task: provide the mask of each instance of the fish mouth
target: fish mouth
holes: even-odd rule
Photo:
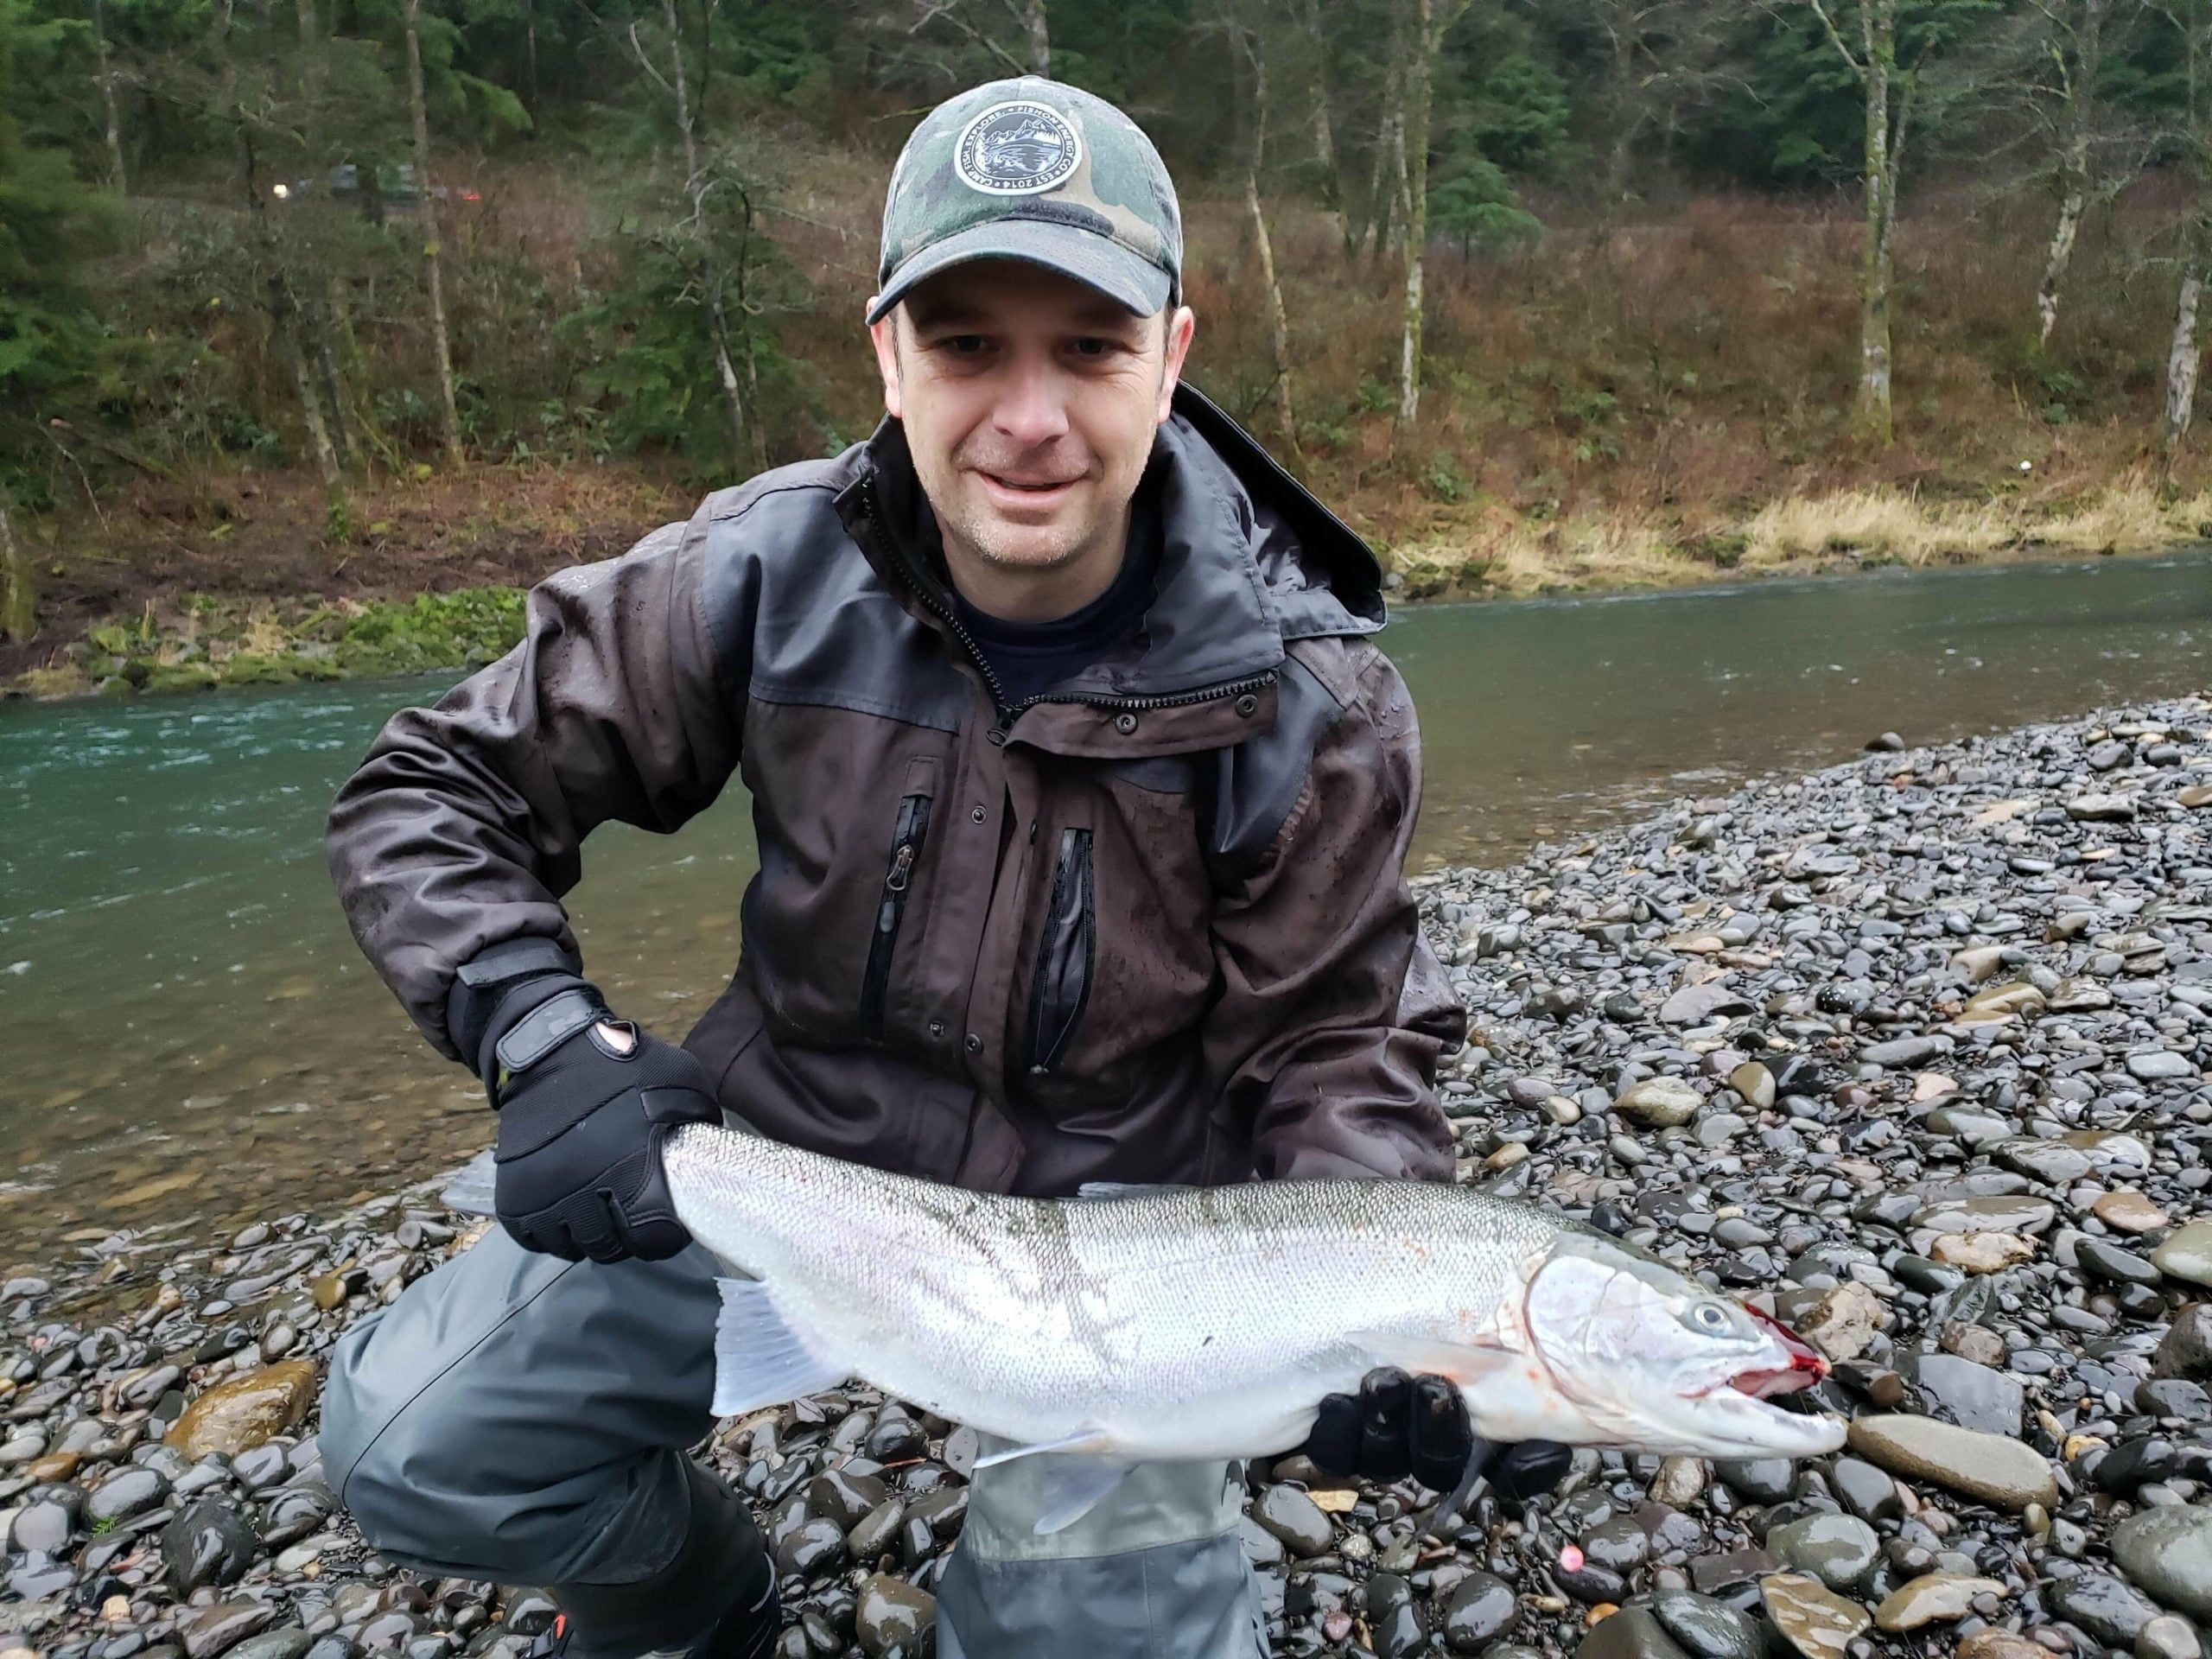
[[[1788,1361],[1783,1366],[1749,1369],[1729,1379],[1729,1386],[1742,1394],[1761,1400],[1807,1389],[1826,1378],[1830,1369],[1827,1360],[1777,1320],[1752,1306],[1744,1310],[1774,1338]]]

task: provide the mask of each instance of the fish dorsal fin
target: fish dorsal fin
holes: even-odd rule
[[[1093,1181],[1082,1184],[1077,1189],[1076,1196],[1080,1200],[1101,1201],[1179,1193],[1194,1190],[1186,1185],[1166,1183],[1128,1183],[1110,1181]]]
[[[775,1309],[766,1284],[748,1279],[721,1278],[715,1281],[721,1302],[715,1335],[715,1385],[711,1410],[718,1416],[730,1415],[830,1389],[848,1380],[849,1370],[815,1356]]]

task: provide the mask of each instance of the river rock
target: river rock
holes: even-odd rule
[[[187,1597],[203,1586],[225,1586],[238,1580],[252,1563],[261,1541],[238,1503],[226,1496],[209,1492],[193,1501],[162,1529],[158,1547],[169,1585],[177,1597]]]
[[[2016,1439],[2022,1429],[2024,1394],[2022,1383],[2012,1375],[1949,1353],[1909,1356],[1899,1363],[1899,1370],[1918,1387],[1932,1405],[1942,1408],[1961,1427]]]
[[[1872,1568],[1880,1542],[1871,1525],[1848,1515],[1815,1514],[1771,1528],[1764,1537],[1764,1547],[1785,1566],[1818,1579],[1828,1590],[1849,1591]]]
[[[2167,1227],[2170,1218],[2166,1212],[2138,1190],[2120,1189],[2102,1194],[2093,1202],[2090,1211],[2100,1222],[2119,1232],[2139,1235]]]
[[[862,1650],[872,1659],[879,1659],[894,1646],[911,1653],[925,1629],[934,1624],[935,1598],[889,1574],[872,1575],[860,1587],[855,1609],[855,1634]]]
[[[2212,1382],[2212,1303],[2197,1303],[2186,1306],[2177,1313],[2152,1357],[2152,1376],[2159,1378],[2177,1378],[2199,1382]]]
[[[2049,1228],[2056,1217],[2056,1207],[2048,1200],[2027,1195],[2003,1196],[1989,1195],[1938,1200],[1923,1205],[1911,1218],[1914,1228],[1937,1234],[1971,1234],[1981,1232],[2038,1233]]]
[[[1745,1613],[1719,1600],[1685,1591],[1664,1592],[1654,1598],[1650,1611],[1669,1636],[1692,1659],[1764,1659],[1766,1646],[1761,1627]]]
[[[2044,1588],[2044,1601],[2055,1613],[2075,1624],[2101,1641],[2120,1648],[2130,1645],[2145,1624],[2158,1615],[2159,1609],[2120,1579],[2102,1573],[2087,1573],[2056,1580]]]
[[[2053,1650],[2014,1632],[1991,1626],[1961,1637],[1955,1650],[1956,1659],[2047,1659]]]
[[[2050,1509],[2057,1503],[2057,1485],[2050,1465],[2032,1447],[2018,1440],[1914,1416],[1890,1414],[1860,1417],[1848,1427],[1850,1448],[1894,1474],[1931,1482],[2017,1512],[2033,1502]]]
[[[232,1456],[296,1427],[304,1418],[314,1397],[315,1367],[309,1360],[288,1360],[260,1369],[211,1389],[193,1401],[165,1436],[165,1442],[192,1461],[215,1452]]]
[[[2126,1055],[2125,1063],[2127,1071],[2139,1081],[2159,1081],[2196,1077],[2197,1069],[2189,1056],[2169,1050],[2158,1049],[2139,1051]]]
[[[1831,1592],[1815,1579],[1799,1573],[1776,1573],[1762,1579],[1758,1583],[1762,1601],[1775,1628],[1804,1659],[1845,1659],[1851,1643],[1866,1630],[1872,1621],[1866,1610]]]
[[[1933,1240],[1930,1249],[1933,1260],[1944,1265],[1958,1268],[1967,1273],[1980,1275],[1999,1273],[2033,1258],[2036,1246],[2029,1240],[2011,1233],[1988,1231],[1961,1234],[1944,1234]]]
[[[1948,1052],[1951,1046],[1948,1039],[1932,1036],[1914,1036],[1874,1043],[1861,1049],[1859,1058],[1865,1063],[1890,1069],[1914,1069]]]
[[[1292,1486],[1278,1484],[1266,1488],[1254,1505],[1253,1515],[1259,1524],[1281,1541],[1294,1555],[1303,1558],[1321,1554],[1329,1549],[1333,1535],[1327,1518],[1308,1494]]]
[[[315,1640],[304,1628],[296,1625],[270,1630],[248,1637],[229,1649],[228,1659],[304,1659]]]
[[[2176,1230],[2151,1252],[2151,1260],[2166,1276],[2212,1288],[2212,1218],[2190,1222]]]
[[[1576,1650],[1577,1659],[1688,1659],[1688,1654],[1672,1640],[1649,1608],[1629,1605],[1611,1612],[1587,1632]]]
[[[168,1496],[171,1483],[154,1468],[140,1465],[124,1468],[111,1475],[87,1495],[82,1517],[88,1529],[103,1530],[157,1508]]]
[[[2158,1283],[2161,1271],[2148,1260],[2107,1240],[2086,1236],[2075,1240],[2075,1253],[2078,1264],[2097,1278],[2114,1284],[2153,1286]]]
[[[2120,1522],[2112,1535],[2113,1556],[2132,1580],[2166,1605],[2212,1622],[2212,1508],[2200,1504],[2165,1506],[2145,1510]]]
[[[1885,1318],[1880,1300],[1871,1289],[1855,1281],[1846,1281],[1826,1293],[1796,1320],[1796,1332],[1834,1363],[1858,1358],[1872,1345]]]
[[[1471,1573],[1453,1589],[1445,1607],[1440,1628],[1448,1648],[1457,1653],[1478,1653],[1512,1627],[1519,1614],[1518,1600],[1511,1586],[1493,1574],[1478,1571]]]
[[[1675,1127],[1690,1122],[1704,1106],[1704,1098],[1688,1082],[1671,1077],[1655,1077],[1633,1084],[1615,1099],[1613,1112],[1630,1120],[1653,1128]]]
[[[1913,1579],[1890,1594],[1875,1608],[1874,1622],[1881,1630],[1894,1633],[1909,1631],[1935,1622],[1955,1622],[1968,1616],[1976,1596],[2004,1597],[2007,1590],[2002,1582],[1993,1579],[1937,1573]]]
[[[277,1609],[266,1604],[250,1600],[217,1603],[202,1610],[183,1626],[181,1632],[186,1659],[212,1659],[273,1623]]]

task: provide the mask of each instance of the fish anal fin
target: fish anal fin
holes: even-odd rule
[[[1052,1535],[1077,1522],[1114,1491],[1130,1472],[1133,1465],[1120,1460],[1085,1456],[1052,1455],[1039,1465],[1037,1493],[1043,1503],[1032,1529],[1037,1536]]]
[[[1025,1459],[1045,1456],[1094,1453],[1103,1451],[1111,1444],[1104,1431],[1095,1427],[1084,1427],[1056,1440],[1014,1446],[976,1459],[974,1468],[986,1469]]]
[[[715,1387],[711,1411],[721,1417],[789,1401],[832,1388],[847,1380],[849,1370],[817,1357],[775,1309],[766,1284],[748,1279],[724,1278],[715,1281],[721,1301],[715,1337]]]

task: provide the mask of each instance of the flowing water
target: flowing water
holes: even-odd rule
[[[0,1256],[36,1256],[57,1241],[195,1217],[226,1221],[367,1194],[442,1169],[489,1139],[480,1094],[468,1077],[429,1052],[353,949],[328,886],[319,841],[328,798],[393,709],[436,696],[442,681],[411,680],[148,700],[0,708],[0,1010],[10,1051],[0,1063]],[[1410,682],[1422,717],[1428,788],[1415,864],[1508,861],[1534,841],[1599,828],[1681,795],[1708,795],[1760,774],[1844,760],[1884,729],[1927,741],[2212,685],[2212,556],[2195,550],[2156,559],[1803,582],[1644,596],[1426,608],[1401,615],[1384,639]],[[594,840],[572,907],[591,971],[619,1008],[673,1036],[717,993],[736,956],[738,901],[754,856],[740,790],[672,838],[610,828]]]

